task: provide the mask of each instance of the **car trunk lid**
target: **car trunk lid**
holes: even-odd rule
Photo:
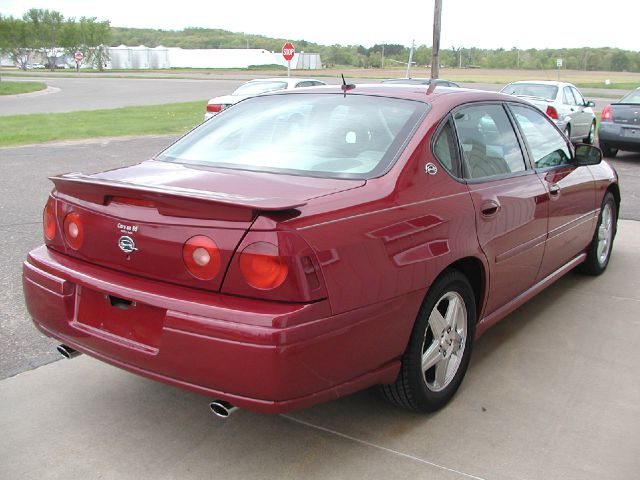
[[[83,260],[112,269],[159,280],[216,291],[220,290],[226,270],[236,248],[256,218],[263,212],[277,213],[281,216],[294,215],[312,198],[363,186],[365,181],[313,178],[219,169],[210,169],[158,161],[150,161],[134,166],[93,175],[71,174],[53,177],[56,193],[56,217],[59,233],[65,228],[64,218],[71,212],[78,213],[84,238],[81,247],[76,250],[61,238],[49,243],[51,247]],[[206,280],[194,277],[185,267],[183,248],[186,241],[198,235],[208,236],[218,246],[220,266],[215,278]]]
[[[632,125],[640,128],[640,104],[624,103],[613,103],[611,106],[611,111],[613,122],[626,125]]]

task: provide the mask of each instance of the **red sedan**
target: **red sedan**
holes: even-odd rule
[[[593,145],[572,146],[546,115],[522,99],[495,93],[437,87],[361,85],[317,88],[252,98],[241,102],[193,130],[152,159],[133,166],[92,175],[70,174],[53,177],[54,188],[44,210],[44,245],[30,252],[22,270],[26,303],[37,328],[62,342],[60,350],[69,357],[79,351],[127,370],[216,398],[211,409],[224,416],[234,406],[275,414],[305,407],[377,385],[389,401],[421,412],[440,408],[454,395],[467,369],[475,337],[576,266],[587,274],[603,273],[610,259],[620,201],[617,175]]]

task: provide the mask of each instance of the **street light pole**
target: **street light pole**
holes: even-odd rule
[[[434,11],[433,38],[431,70],[431,78],[435,79],[439,78],[439,58],[440,42],[441,22],[442,0],[435,0]]]
[[[412,78],[410,77],[410,73],[411,67],[413,54],[415,43],[415,42],[413,39],[412,42],[411,48],[409,53],[409,57],[407,65],[406,76],[406,78]]]

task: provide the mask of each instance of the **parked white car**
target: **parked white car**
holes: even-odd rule
[[[570,83],[555,81],[519,81],[508,84],[500,92],[513,95],[527,100],[544,112],[550,117],[573,143],[586,143],[593,144],[595,135],[596,127],[595,114],[593,110],[594,102],[586,100],[575,86]]]
[[[230,95],[222,96],[213,98],[208,101],[204,118],[206,120],[217,114],[223,110],[247,98],[269,92],[281,90],[287,90],[304,87],[319,86],[326,85],[326,83],[312,78],[284,77],[272,77],[274,78],[255,79],[244,84],[237,89]]]

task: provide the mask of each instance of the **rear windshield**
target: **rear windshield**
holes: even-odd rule
[[[502,93],[517,95],[537,97],[549,100],[555,100],[558,92],[558,87],[553,85],[538,84],[532,83],[521,83],[517,84],[511,84],[506,86],[502,91]]]
[[[239,103],[207,121],[160,154],[158,160],[227,168],[333,178],[371,178],[383,174],[394,161],[429,108],[428,104],[418,101],[363,95],[340,94],[291,94],[254,97]]]
[[[624,96],[618,103],[635,104],[640,104],[640,89],[637,89],[633,91]]]
[[[277,81],[262,81],[260,82],[250,82],[245,84],[241,86],[233,92],[233,95],[256,95],[268,92],[286,89],[288,83]]]

